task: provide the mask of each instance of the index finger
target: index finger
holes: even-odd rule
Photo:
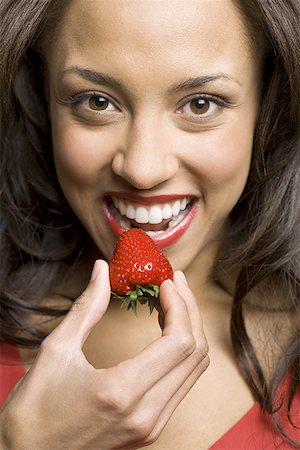
[[[183,272],[181,271],[176,271],[174,274],[174,283],[180,294],[184,300],[189,313],[194,335],[197,340],[199,339],[201,340],[205,339],[204,331],[203,328],[203,324],[200,312],[196,299],[192,291],[189,287],[187,281]]]

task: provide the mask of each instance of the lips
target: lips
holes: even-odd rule
[[[122,192],[107,193],[104,197],[103,206],[104,215],[112,231],[117,237],[128,228],[142,228],[152,237],[161,248],[164,248],[174,244],[185,232],[188,228],[195,215],[199,198],[192,195],[164,195],[148,197],[144,197]]]

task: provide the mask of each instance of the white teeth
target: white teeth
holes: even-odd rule
[[[135,210],[132,205],[129,204],[126,209],[126,213],[125,214],[128,219],[135,219]]]
[[[179,214],[180,208],[180,201],[178,200],[173,204],[172,209],[173,216],[177,216]]]
[[[164,219],[168,219],[172,217],[172,215],[173,215],[171,206],[168,203],[164,205],[162,211],[162,218]]]
[[[168,224],[168,228],[172,227],[172,226],[176,225],[177,221],[175,220],[171,220]]]
[[[187,205],[187,201],[186,197],[182,199],[180,203],[180,209],[183,210],[185,209]]]
[[[154,236],[156,233],[157,232],[151,231],[147,231],[147,234],[150,236]]]
[[[138,207],[135,212],[135,221],[139,223],[144,224],[148,223],[149,221],[150,211],[148,215],[148,211],[143,207]],[[150,223],[152,223],[151,221]]]
[[[126,208],[125,203],[121,200],[119,200],[119,204],[118,208],[121,214],[122,215],[126,215]]]
[[[151,206],[139,206],[133,203],[127,203],[127,201],[123,199],[112,197],[113,202],[117,211],[115,214],[117,219],[125,229],[131,227],[129,220],[134,220],[141,224],[158,224],[167,219],[171,219],[168,225],[169,227],[177,224],[185,216],[187,205],[190,203],[191,199],[186,197],[177,200],[171,203],[158,204]],[[122,223],[119,221],[123,220]]]
[[[150,208],[149,213],[149,223],[152,224],[157,224],[161,222],[163,220],[161,208],[158,206],[154,206]]]
[[[131,224],[130,224],[129,220],[127,220],[124,218],[122,218],[119,222],[119,223],[123,228],[127,229],[131,228]]]
[[[164,231],[147,231],[146,233],[150,236],[154,237],[156,236],[164,233]]]
[[[179,215],[168,223],[168,228],[170,228],[176,225],[181,222],[181,220],[185,217],[185,213],[183,212],[182,211]]]

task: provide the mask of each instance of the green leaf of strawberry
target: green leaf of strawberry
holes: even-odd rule
[[[159,295],[159,287],[165,279],[173,279],[173,271],[169,262],[163,253],[150,236],[143,229],[134,228],[128,230],[121,234],[115,248],[109,267],[110,282],[112,291],[112,297],[122,302],[122,306],[132,310],[136,315],[137,305],[137,301],[143,304],[147,303],[151,313],[157,304]]]

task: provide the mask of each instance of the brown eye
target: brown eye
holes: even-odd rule
[[[206,99],[200,98],[199,98],[192,100],[190,103],[190,108],[193,113],[199,115],[205,114],[209,109],[210,107],[210,101]]]
[[[97,111],[103,111],[107,109],[110,103],[106,98],[99,96],[94,96],[89,99],[89,106],[92,110]]]

